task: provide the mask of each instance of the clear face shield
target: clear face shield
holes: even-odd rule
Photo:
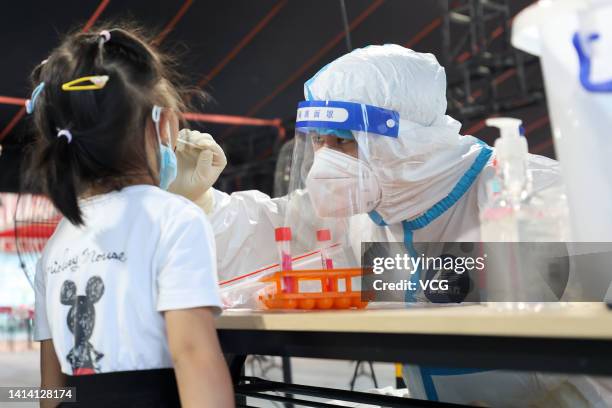
[[[369,164],[371,155],[377,152],[372,142],[372,138],[383,137],[397,138],[399,126],[399,114],[393,111],[357,103],[334,101],[307,101],[299,103],[296,124],[295,144],[290,183],[290,190],[305,189],[311,202],[314,212],[318,217],[326,219],[339,219],[367,213],[376,209],[382,197],[381,188],[374,169]]]
[[[398,137],[399,114],[393,111],[357,103],[337,101],[303,101],[298,106],[295,137],[289,184],[288,204],[284,226],[290,227],[293,233],[292,244],[299,253],[315,250],[331,244],[345,255],[336,257],[333,264],[342,267],[360,267],[360,230],[350,225],[356,215],[364,215],[375,210],[382,198],[382,191],[375,171],[369,163],[371,155],[376,153],[376,137],[392,142]],[[320,236],[329,236],[328,243],[321,242]]]
[[[361,257],[360,228],[353,228],[352,221],[359,215],[366,217],[368,212],[375,210],[382,197],[382,191],[374,169],[369,165],[369,154],[376,154],[376,146],[370,142],[375,138],[386,138],[393,142],[398,135],[399,113],[358,103],[327,101],[308,101],[299,103],[287,196],[280,197],[276,203],[284,215],[283,225],[275,225],[275,239],[278,251],[279,261],[275,268],[258,271],[253,275],[257,281],[256,304],[269,309],[340,309],[365,307],[367,303],[361,290]],[[241,292],[229,287],[223,291],[237,299]]]

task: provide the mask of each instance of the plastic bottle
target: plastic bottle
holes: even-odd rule
[[[608,0],[541,0],[525,8],[512,21],[512,43],[514,47],[540,57],[556,155],[561,165],[571,212],[571,222],[572,242],[612,242],[612,184],[609,179],[612,172],[612,139],[609,134],[612,127],[612,88],[605,89],[612,81],[612,3]]]
[[[486,120],[486,125],[500,127],[501,137],[496,140],[495,176],[487,183],[488,201],[481,215],[481,223],[482,241],[487,242],[518,242],[519,240],[515,214],[513,210],[519,206],[521,199],[528,187],[528,179],[526,169],[526,162],[528,151],[526,140],[520,136],[519,129],[522,123],[519,119],[508,118],[495,118]]]
[[[534,191],[527,169],[528,153],[527,141],[521,134],[520,129],[521,121],[513,118],[495,118],[486,120],[487,125],[499,128],[502,136],[495,141],[496,155],[496,174],[487,184],[488,201],[481,212],[481,237],[483,242],[488,243],[510,242],[517,243],[544,242],[567,242],[569,234],[569,220],[566,198],[562,186],[552,186],[542,191]],[[488,273],[488,285],[487,292],[493,299],[501,301],[491,303],[493,307],[515,310],[541,309],[545,304],[533,300],[553,300],[552,293],[536,268],[541,266],[532,259],[541,259],[544,253],[531,253],[536,258],[529,258],[528,246],[515,244],[505,246],[501,244],[489,244],[490,256],[488,263],[494,269]]]
[[[534,191],[527,169],[528,153],[527,141],[520,131],[521,120],[512,118],[494,118],[486,120],[487,125],[499,128],[502,136],[495,141],[496,155],[496,175],[489,183],[489,200],[482,213],[481,224],[483,242],[566,242],[569,238],[569,221],[567,201],[562,185],[548,187],[542,191]]]
[[[291,247],[290,243],[292,238],[291,229],[290,227],[280,227],[275,229],[275,241],[276,239],[280,259],[281,271],[292,271],[292,264]],[[295,281],[293,277],[283,277],[283,290],[288,293],[296,293]]]

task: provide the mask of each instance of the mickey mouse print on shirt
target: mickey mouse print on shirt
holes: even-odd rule
[[[98,363],[105,355],[95,350],[93,346],[89,341],[95,325],[95,308],[94,304],[98,302],[104,293],[104,283],[100,277],[94,276],[89,279],[86,286],[86,296],[77,296],[77,286],[73,281],[67,280],[63,283],[60,294],[60,300],[63,305],[70,306],[67,317],[67,324],[71,332],[74,336],[74,347],[71,349],[66,357],[72,368],[73,375],[81,375],[94,374],[100,371]]]

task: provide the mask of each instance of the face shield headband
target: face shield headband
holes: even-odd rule
[[[344,134],[348,131],[358,131],[396,138],[398,137],[399,130],[400,116],[398,112],[383,108],[359,103],[339,101],[302,101],[298,105],[296,120],[296,129],[313,128],[332,130]]]

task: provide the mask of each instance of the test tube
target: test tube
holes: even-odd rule
[[[333,269],[333,261],[329,255],[329,249],[328,249],[331,239],[331,233],[329,229],[322,229],[316,231],[316,235],[319,249],[320,249],[322,269],[327,270]],[[322,290],[325,292],[335,290],[336,285],[335,285],[331,278],[325,278],[322,282],[323,286]]]
[[[333,269],[333,262],[328,252],[329,243],[331,240],[331,234],[329,229],[321,229],[316,232],[317,240],[320,250],[322,265],[322,269]]]
[[[280,227],[275,229],[275,238],[279,252],[280,257],[281,271],[288,271],[292,270],[292,263],[291,248],[290,244],[291,240],[291,227]],[[283,277],[284,292],[295,293],[296,291],[294,277]]]

